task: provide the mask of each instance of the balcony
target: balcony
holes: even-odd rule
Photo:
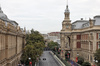
[[[70,51],[72,49],[68,48],[64,48],[65,50]]]

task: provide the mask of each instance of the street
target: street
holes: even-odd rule
[[[41,57],[40,56],[41,60],[38,62],[37,66],[61,66],[59,64],[49,52],[51,51],[44,51]],[[46,58],[46,60],[42,60],[45,58]]]

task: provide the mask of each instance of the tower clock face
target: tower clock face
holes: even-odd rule
[[[69,28],[69,25],[67,25],[66,28]]]

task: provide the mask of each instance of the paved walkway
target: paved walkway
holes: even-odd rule
[[[59,64],[50,53],[50,51],[44,51],[41,57],[40,56],[41,59],[37,65],[38,66],[61,66]],[[43,60],[43,58],[46,58],[46,60]]]

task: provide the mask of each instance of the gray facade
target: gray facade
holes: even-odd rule
[[[88,28],[90,25],[89,20],[85,20],[81,19],[82,20],[78,20],[72,23],[72,30],[75,29],[79,29]],[[100,15],[98,15],[94,17],[93,21],[93,25],[100,25]]]
[[[7,15],[3,13],[2,9],[1,8],[0,6],[0,19],[4,21],[7,26],[7,22],[8,22],[15,26],[15,28],[18,24],[18,23],[12,20],[8,19]]]

